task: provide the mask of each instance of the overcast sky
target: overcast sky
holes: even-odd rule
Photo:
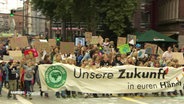
[[[6,12],[6,13],[10,11],[11,9],[15,9],[19,7],[22,7],[23,3],[23,0],[0,0],[0,12]]]

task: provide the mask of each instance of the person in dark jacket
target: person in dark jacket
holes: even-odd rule
[[[16,64],[16,62],[12,60],[10,60],[8,67],[7,65],[8,70],[9,74],[8,72],[9,84],[9,91],[7,97],[10,98],[11,98],[12,92],[13,91],[17,91],[17,83],[18,73],[16,72],[18,72]],[[13,99],[17,100],[16,95],[17,94],[13,94]]]
[[[119,66],[124,64],[121,62],[121,55],[119,54],[117,54],[113,62],[112,61],[112,66]]]

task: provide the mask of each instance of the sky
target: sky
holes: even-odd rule
[[[5,13],[11,12],[9,11],[12,9],[16,9],[18,7],[22,7],[23,3],[23,0],[0,0],[0,12]]]

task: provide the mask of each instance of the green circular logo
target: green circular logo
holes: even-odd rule
[[[47,85],[52,88],[58,88],[64,85],[66,81],[67,74],[66,70],[61,66],[59,65],[53,65],[55,66],[51,66],[46,70],[45,75],[45,80]]]

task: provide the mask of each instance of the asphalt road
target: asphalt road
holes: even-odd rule
[[[76,96],[78,97],[62,98],[56,98],[54,92],[49,92],[49,98],[41,97],[39,93],[39,90],[37,90],[33,93],[32,100],[30,100],[21,95],[17,95],[17,100],[13,100],[12,98],[8,99],[7,98],[7,89],[3,88],[2,97],[0,97],[0,104],[183,104],[184,102],[184,96],[179,95],[177,96],[154,96],[151,94],[149,94],[145,96],[122,96],[118,97],[117,95],[113,95],[112,97],[104,97],[100,96],[97,98],[92,97],[85,98],[81,95]]]

